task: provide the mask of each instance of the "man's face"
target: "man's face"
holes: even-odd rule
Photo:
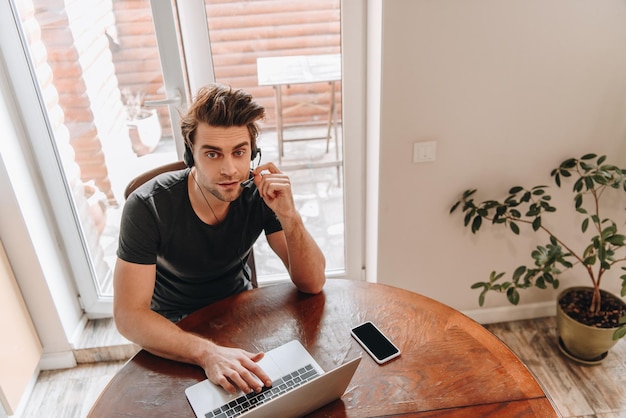
[[[204,189],[208,191],[216,198],[224,202],[231,202],[238,198],[242,190],[240,183],[248,179],[249,175],[251,156],[251,147],[249,133],[246,126],[238,127],[215,127],[201,122],[197,129],[193,146],[193,155],[198,181]]]

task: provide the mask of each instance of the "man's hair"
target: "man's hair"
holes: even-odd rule
[[[250,94],[240,89],[233,89],[229,86],[213,84],[200,89],[187,112],[181,117],[181,128],[183,137],[187,145],[191,146],[194,142],[198,124],[202,122],[214,127],[246,126],[249,133],[252,151],[256,149],[256,140],[259,133],[257,122],[265,117],[265,108],[256,102]]]

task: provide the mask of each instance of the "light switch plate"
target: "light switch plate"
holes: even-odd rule
[[[415,142],[413,146],[413,163],[430,162],[435,161],[436,157],[436,141],[422,141],[420,142]]]

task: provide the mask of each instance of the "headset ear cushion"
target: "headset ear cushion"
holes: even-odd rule
[[[194,164],[193,154],[191,148],[186,144],[185,143],[185,148],[183,156],[183,160],[187,167],[192,167]]]
[[[262,156],[261,149],[257,147],[253,149],[252,148],[251,157],[251,161],[254,161],[256,158]]]

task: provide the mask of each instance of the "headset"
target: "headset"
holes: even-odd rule
[[[193,152],[190,146],[186,140],[185,143],[185,148],[183,156],[183,160],[187,167],[191,167],[195,164],[193,156]],[[257,157],[261,158],[261,149],[255,146],[251,151],[251,161],[254,161]]]

